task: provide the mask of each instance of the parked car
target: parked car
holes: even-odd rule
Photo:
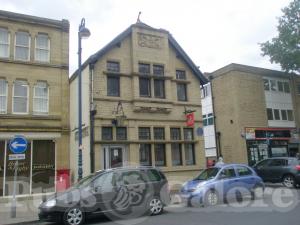
[[[278,183],[282,182],[284,186],[290,188],[294,187],[298,184],[299,186],[300,182],[300,160],[296,158],[286,157],[275,157],[277,158],[273,158],[265,159],[259,162],[253,167],[259,176],[266,182]]]
[[[217,204],[220,202],[226,202],[231,198],[240,199],[246,195],[251,196],[252,200],[253,199],[259,196],[258,193],[261,193],[261,197],[264,189],[264,184],[261,178],[257,176],[257,175],[253,169],[246,165],[240,164],[224,164],[224,165],[208,168],[201,172],[198,176],[184,184],[180,192],[180,195],[183,201],[190,205],[190,206],[199,204],[207,206],[212,206]]]
[[[39,207],[39,216],[40,220],[47,221],[62,222],[67,225],[80,225],[84,223],[86,218],[96,216],[103,213],[113,219],[123,219],[145,215],[146,214],[157,215],[163,212],[164,206],[170,202],[170,196],[168,186],[168,182],[165,176],[160,170],[153,167],[129,167],[125,168],[119,168],[103,170],[90,175],[84,178],[64,192],[53,195],[46,201],[41,203]]]

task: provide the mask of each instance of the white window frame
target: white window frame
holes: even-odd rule
[[[38,34],[35,38],[35,51],[34,53],[35,61],[42,62],[50,62],[50,39],[48,35],[46,34]],[[46,36],[48,39],[48,48],[38,48],[37,45],[37,40],[38,36]],[[37,50],[47,50],[48,52],[47,56],[47,60],[45,61],[44,61],[37,59]]]
[[[34,86],[33,91],[33,114],[38,115],[48,115],[49,113],[49,85],[46,83],[48,82],[41,81],[37,82]],[[35,111],[35,99],[47,99],[47,111],[43,112],[39,111]],[[38,87],[38,83],[41,82],[42,82],[46,84],[47,90],[47,98],[39,97],[41,96],[37,97],[36,94],[36,89],[34,88]]]
[[[8,37],[8,42],[6,43],[0,43],[0,45],[7,45],[8,49],[8,55],[6,56],[2,56],[0,55],[1,58],[9,58],[10,54],[10,31],[9,33],[8,29],[4,28],[0,28],[0,30],[3,30],[7,31]]]
[[[15,114],[21,115],[25,115],[29,113],[29,90],[30,92],[29,88],[29,84],[28,83],[25,85],[24,83],[24,86],[28,86],[27,87],[27,97],[26,112],[15,112],[14,107],[14,101],[15,97],[24,97],[22,96],[15,96],[14,89],[15,91],[15,81],[13,85],[12,101],[12,113]]]
[[[6,84],[6,94],[5,95],[1,95],[0,93],[0,97],[6,97],[5,111],[0,111],[0,114],[7,114],[7,110],[8,100],[8,83],[6,79],[0,78],[0,80],[3,80]]]
[[[29,33],[24,31],[19,31],[15,33],[15,39],[14,54],[14,58],[15,60],[26,61],[30,61],[30,57],[31,41],[31,37]],[[27,33],[29,37],[29,39],[28,46],[17,45],[16,43],[16,39],[18,38],[16,38],[18,33]],[[20,59],[16,58],[16,48],[19,47],[28,48],[28,53],[27,58],[26,60],[22,59]]]

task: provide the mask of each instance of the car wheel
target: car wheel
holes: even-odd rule
[[[72,207],[65,212],[63,217],[63,221],[65,225],[82,225],[84,223],[85,219],[85,215],[81,208],[77,207]]]
[[[291,175],[285,175],[283,178],[282,182],[284,186],[288,188],[292,188],[295,187],[296,183],[295,182],[295,178]]]
[[[256,185],[251,191],[251,200],[254,200],[259,198],[263,198],[264,194],[264,188],[260,185]]]
[[[211,190],[207,192],[205,196],[205,198],[204,205],[207,206],[214,206],[218,204],[219,202],[219,197],[217,192],[213,190]]]
[[[151,215],[158,215],[162,213],[163,211],[163,204],[161,200],[159,198],[156,197],[152,198],[149,202],[149,210]]]

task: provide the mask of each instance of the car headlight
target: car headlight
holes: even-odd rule
[[[196,187],[196,189],[200,189],[204,187],[206,185],[204,184],[206,183],[203,182],[199,183]]]
[[[43,206],[50,208],[50,207],[54,207],[56,205],[56,201],[57,200],[54,199],[50,200],[44,203],[46,204]]]

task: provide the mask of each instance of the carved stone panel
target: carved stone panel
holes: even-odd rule
[[[140,33],[138,33],[138,45],[142,47],[152,48],[157,49],[161,49],[162,47],[162,37],[157,36],[148,34]]]

